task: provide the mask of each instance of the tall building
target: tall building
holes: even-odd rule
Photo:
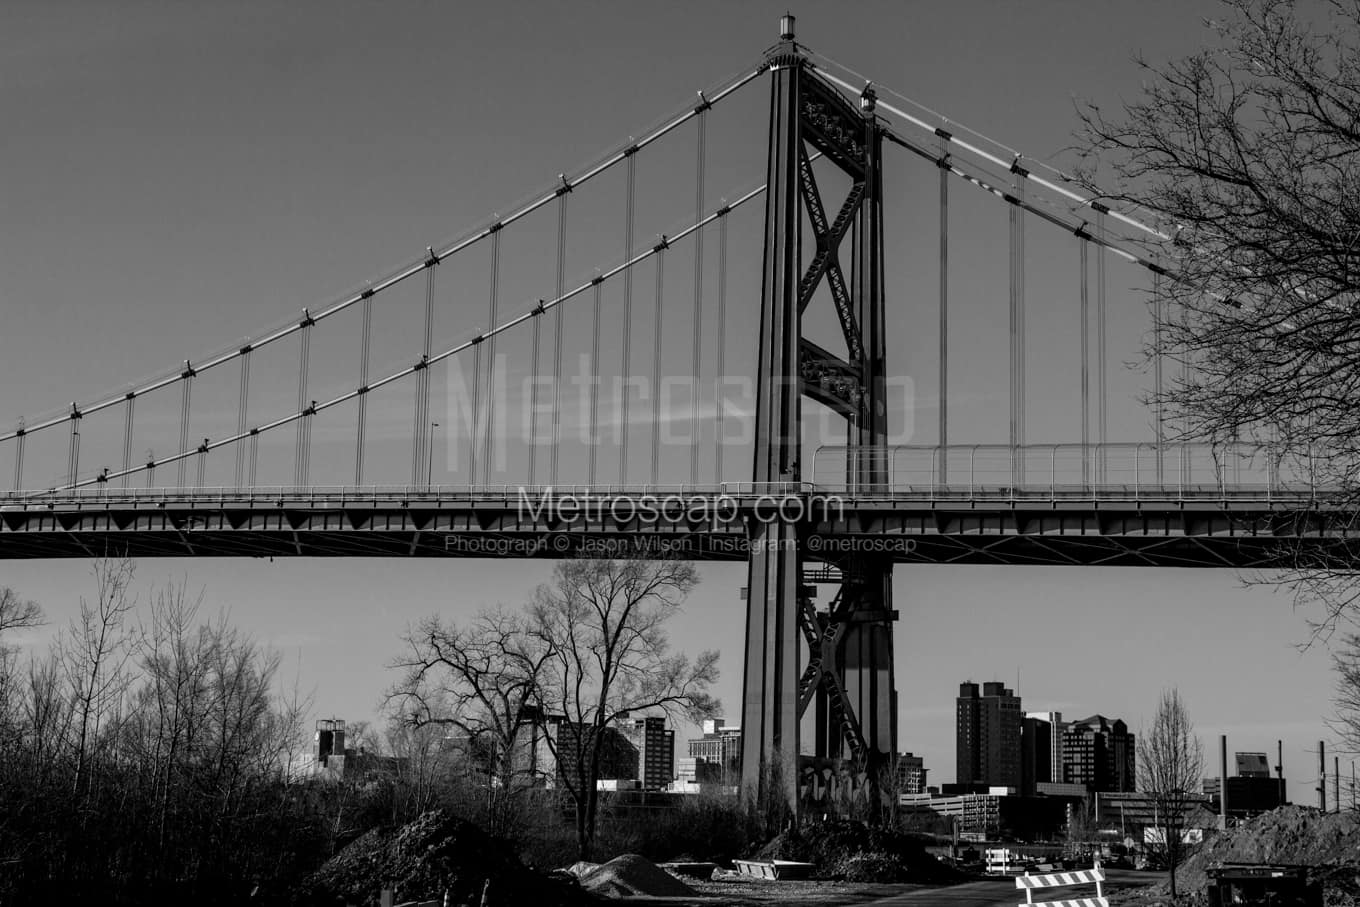
[[[926,792],[927,783],[926,778],[928,770],[924,766],[923,758],[906,751],[897,757],[896,764],[898,776],[899,792],[903,794],[922,794]]]
[[[547,716],[545,729],[555,750],[556,762],[553,780],[560,786],[575,782],[578,760],[588,759],[592,747],[598,750],[598,781],[639,780],[639,755],[637,747],[615,726],[606,726],[597,730],[594,726],[566,721],[560,716]]]
[[[1063,733],[1063,782],[1084,785],[1089,791],[1112,792],[1133,792],[1136,788],[1135,757],[1135,736],[1128,731],[1127,726],[1122,720],[1111,720],[1099,714],[1071,723]]]
[[[702,736],[688,740],[688,757],[702,759],[705,763],[719,765],[722,776],[721,783],[734,785],[740,773],[741,751],[741,730],[739,726],[727,726],[722,718],[704,719],[701,726]]]
[[[1042,769],[1036,768],[1036,780],[1060,784],[1063,780],[1063,733],[1067,725],[1063,720],[1061,712],[1047,711],[1026,712],[1026,717],[1046,722],[1049,726],[1051,733],[1051,743],[1049,755],[1049,765],[1047,777],[1043,777],[1044,773]]]
[[[638,768],[635,777],[641,782],[644,789],[664,789],[675,778],[674,731],[666,729],[664,717],[653,716],[637,718],[621,718],[618,723],[619,731],[637,751]]]
[[[980,689],[976,683],[966,682],[960,685],[960,693],[957,699],[956,760],[956,785],[1021,787],[1021,699],[999,682],[984,683]]]

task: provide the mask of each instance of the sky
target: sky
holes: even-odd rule
[[[754,65],[776,37],[782,2],[379,3],[8,2],[0,47],[0,315],[0,425],[63,410],[290,321],[479,225],[695,101],[696,93]],[[1325,643],[1301,650],[1309,625],[1286,596],[1225,570],[926,566],[898,567],[894,580],[901,749],[924,755],[934,783],[954,779],[953,699],[962,680],[1017,682],[1026,709],[1124,718],[1135,731],[1151,719],[1161,689],[1178,685],[1210,753],[1225,732],[1232,750],[1271,751],[1281,737],[1295,799],[1308,800],[1332,684]],[[1157,62],[1192,51],[1211,38],[1202,21],[1221,12],[1216,3],[1155,0],[1140,3],[966,2],[801,3],[797,37],[812,49],[1041,162],[1070,163],[1079,100],[1114,109],[1141,90],[1136,54]],[[285,658],[288,676],[313,695],[317,717],[374,718],[404,626],[433,611],[457,620],[486,605],[522,603],[552,570],[549,562],[143,560],[140,588],[181,580]],[[951,252],[951,433],[956,442],[1006,440],[1006,211],[955,182]],[[901,443],[935,443],[936,168],[896,158],[888,171],[890,368],[896,379],[893,431]],[[1076,440],[1075,245],[1032,225],[1028,231],[1029,440]],[[743,567],[706,564],[701,584],[671,628],[676,648],[722,650],[720,694],[733,721],[740,698]],[[760,79],[710,114],[704,208],[735,197],[763,180],[766,86]],[[1147,325],[1139,273],[1111,266],[1111,421],[1118,438],[1148,438],[1138,353]],[[692,131],[638,156],[638,242],[692,222],[696,208]],[[622,181],[616,172],[569,199],[568,285],[621,258]],[[715,330],[732,373],[752,360],[760,226],[758,201],[731,219],[730,322]],[[505,236],[498,279],[502,317],[554,290],[556,217],[547,210]],[[436,348],[474,335],[486,316],[491,256],[485,244],[439,271]],[[0,562],[0,582],[45,605],[52,625],[19,641],[39,647],[92,590],[87,565],[71,561]],[[371,414],[369,481],[406,482],[411,472],[411,397],[394,391]],[[467,364],[436,374],[432,478],[466,482],[469,440],[456,429]],[[374,369],[409,364],[425,290],[414,282],[392,292],[374,335]],[[311,389],[347,388],[359,330],[353,310],[314,337]],[[296,348],[285,341],[255,363],[251,412],[288,412],[296,401]],[[192,438],[221,436],[235,425],[236,371],[195,382]],[[311,476],[315,483],[353,482],[351,428],[318,419]],[[135,457],[169,454],[178,441],[178,395],[139,403]],[[121,463],[121,415],[83,427],[82,472]],[[714,473],[712,397],[668,408],[666,418],[700,430],[700,474]],[[65,471],[64,436],[27,453],[25,485],[55,484]],[[653,271],[640,269],[632,364],[650,356]],[[693,296],[693,249],[675,249],[666,273],[666,300]],[[261,447],[262,481],[289,481],[293,433]],[[590,301],[564,315],[568,369],[590,341]],[[530,455],[507,428],[493,476],[513,482]],[[526,374],[527,334],[499,346],[512,379]],[[686,475],[687,433],[661,453],[662,473]],[[687,374],[688,347],[667,341],[659,363],[666,374]],[[712,318],[716,237],[707,230],[704,294]],[[623,293],[616,282],[605,289],[603,326],[616,329]],[[642,406],[631,413],[626,436],[645,442],[650,417]],[[234,460],[211,458],[207,484],[229,482]],[[738,478],[750,454],[734,446],[723,478]],[[584,444],[563,455],[567,471],[582,470]],[[707,341],[700,373],[714,373],[717,345]],[[832,325],[824,305],[810,320],[814,334]],[[0,478],[8,484],[13,453],[0,450]],[[609,449],[598,467],[608,476],[621,465]],[[689,313],[669,327],[689,342]]]

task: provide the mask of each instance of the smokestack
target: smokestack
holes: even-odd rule
[[[1221,735],[1220,740],[1220,798],[1219,831],[1226,830],[1227,826],[1228,771],[1227,766],[1227,735]]]
[[[1319,781],[1318,782],[1318,796],[1319,808],[1324,814],[1326,811],[1326,783],[1325,760],[1325,741],[1319,741],[1318,760]]]

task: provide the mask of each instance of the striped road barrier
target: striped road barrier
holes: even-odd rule
[[[1025,891],[1026,901],[1019,907],[1108,907],[1108,900],[1103,896],[1102,883],[1105,879],[1105,874],[1097,861],[1092,869],[1039,875],[1024,875],[1016,877],[1016,887]],[[1092,883],[1096,884],[1096,896],[1038,902],[1033,901],[1033,890],[1038,889],[1079,885]]]

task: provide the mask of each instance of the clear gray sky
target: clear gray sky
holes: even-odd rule
[[[774,38],[783,3],[380,3],[8,2],[0,56],[0,416],[13,421],[91,398],[291,319],[491,216],[688,103],[700,89],[753,64]],[[1135,729],[1151,716],[1160,689],[1178,684],[1208,745],[1225,731],[1234,750],[1271,750],[1282,736],[1295,799],[1306,800],[1331,685],[1325,648],[1296,652],[1308,629],[1286,600],[1224,571],[922,567],[896,572],[901,747],[925,755],[934,782],[953,779],[953,698],[962,679],[1019,681],[1026,708],[1124,717]],[[805,3],[797,7],[799,39],[821,53],[1036,158],[1061,162],[1075,126],[1074,97],[1112,106],[1140,90],[1134,53],[1158,61],[1198,47],[1214,3],[1160,0],[1138,3],[974,2]],[[183,577],[262,641],[282,649],[322,715],[373,716],[402,625],[434,610],[455,618],[485,604],[521,602],[549,571],[547,563],[142,561],[138,575],[147,585]],[[956,441],[1002,441],[1005,422],[1005,210],[960,200],[976,219],[954,232]],[[904,163],[891,174],[893,369],[916,388],[916,405],[896,425],[911,440],[932,444],[934,376],[934,168]],[[1075,253],[1030,226],[1031,440],[1073,440]],[[723,650],[722,696],[736,719],[741,671],[741,567],[711,567],[673,632],[680,648]],[[758,84],[711,121],[708,201],[732,196],[762,179],[764,84]],[[1147,437],[1135,397],[1146,380],[1132,369],[1146,324],[1134,273],[1112,270],[1113,418],[1123,437]],[[692,138],[639,163],[640,237],[681,226],[693,216]],[[575,200],[568,282],[618,258],[622,246],[617,183],[596,203]],[[502,313],[544,294],[552,272],[551,217],[505,240]],[[79,562],[0,564],[0,581],[43,603],[56,623],[66,621],[91,583]],[[383,480],[403,482],[409,469],[410,397],[375,412],[375,462]],[[438,340],[464,338],[486,307],[485,258],[440,298]],[[733,332],[727,362],[749,360],[751,220],[734,220]],[[422,289],[402,295],[375,345],[375,364],[407,364]],[[235,371],[195,387],[195,436],[219,436],[222,419],[234,425]],[[278,362],[261,361],[251,405],[285,412],[296,395],[291,345]],[[314,341],[313,387],[343,387],[352,370],[352,333]],[[137,452],[170,453],[177,433],[177,398],[139,412]],[[317,424],[315,481],[348,482],[348,434]],[[30,455],[30,484],[53,482],[66,462],[62,445]],[[89,468],[121,462],[119,431],[101,446],[92,428],[81,461]],[[436,467],[457,481],[457,445],[440,433]],[[636,293],[650,302],[650,271],[641,271]],[[261,467],[287,473],[284,452]],[[675,269],[683,296],[687,257]],[[226,457],[211,467],[226,482]]]

